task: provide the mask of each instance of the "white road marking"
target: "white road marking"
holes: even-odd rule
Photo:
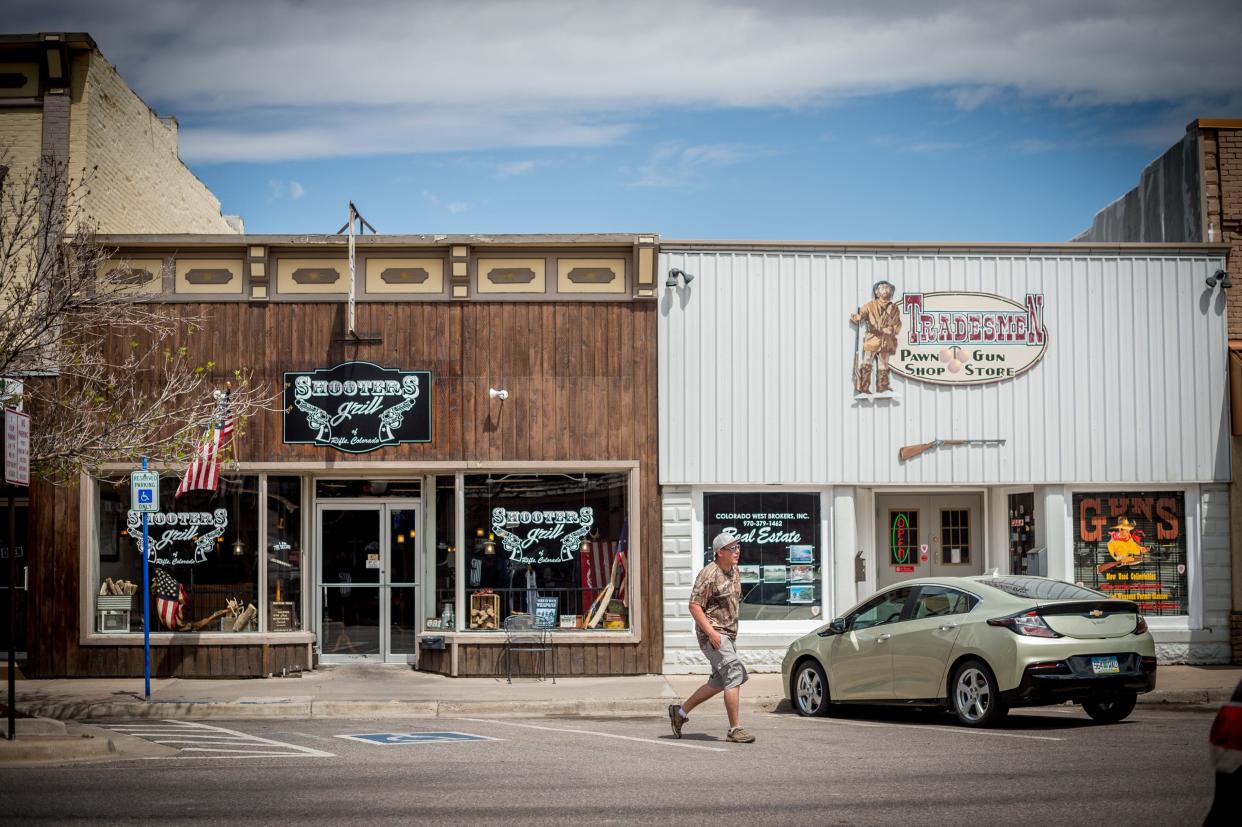
[[[721,752],[730,751],[723,748],[683,743],[679,741],[644,738],[596,731],[543,726],[490,719],[460,718],[465,721],[519,727],[540,730],[625,740],[676,747]]]
[[[156,723],[100,725],[119,733],[170,746],[182,744],[188,745],[177,747],[181,753],[228,753],[229,757],[273,756],[290,757],[336,757],[333,753],[265,738],[260,736],[195,722],[167,720]],[[198,757],[225,757],[220,755]],[[151,760],[164,760],[153,756]],[[176,757],[195,757],[183,755]]]
[[[1031,735],[977,729],[959,728],[917,724],[902,724],[883,722],[858,722],[835,719],[813,719],[819,723],[827,725],[834,724],[847,726],[893,728],[906,728],[927,731],[936,731],[967,735],[976,735],[1022,739],[1053,741],[1062,741],[1066,739],[1056,737]]]

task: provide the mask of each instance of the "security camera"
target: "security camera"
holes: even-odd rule
[[[499,399],[502,401],[507,400],[509,393],[506,389],[501,389],[489,388],[489,397],[493,399]]]

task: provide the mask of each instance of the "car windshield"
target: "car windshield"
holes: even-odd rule
[[[1015,596],[1041,600],[1097,600],[1105,596],[1098,592],[1066,582],[1041,578],[1008,576],[979,578],[979,582]]]

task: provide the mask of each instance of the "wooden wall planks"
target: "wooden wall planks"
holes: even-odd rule
[[[332,303],[241,303],[168,305],[169,313],[206,317],[206,325],[182,341],[196,363],[215,362],[215,380],[222,384],[237,369],[249,370],[275,393],[281,391],[284,371],[328,367],[353,359],[406,369],[430,369],[433,374],[433,441],[386,447],[368,454],[346,455],[307,445],[283,445],[280,411],[265,412],[245,424],[237,444],[241,462],[336,460],[343,469],[351,461],[444,462],[559,462],[638,461],[641,535],[630,539],[640,549],[642,609],[642,642],[635,644],[578,644],[558,646],[558,673],[583,675],[659,673],[662,663],[661,511],[657,485],[656,304],[596,302],[360,303],[355,327],[361,336],[381,335],[381,344],[346,343],[346,306]],[[29,673],[33,676],[132,676],[142,671],[141,648],[78,645],[79,492],[36,482],[31,493],[31,547],[41,552],[30,561]],[[156,674],[185,676],[255,674],[263,668],[262,647],[186,646],[153,648]],[[459,675],[494,675],[501,646],[466,643],[459,654]],[[306,668],[306,646],[270,645],[269,666]],[[422,667],[448,673],[448,652],[424,654]],[[489,387],[507,388],[511,395],[503,406],[488,397]]]

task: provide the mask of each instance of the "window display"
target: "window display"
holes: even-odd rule
[[[1116,598],[1135,601],[1145,615],[1186,615],[1188,611],[1186,517],[1184,491],[1164,491],[1160,492],[1099,493],[1077,492],[1073,497],[1075,520],[1074,545],[1074,579],[1079,585],[1098,590]]]
[[[704,565],[712,561],[711,539],[723,531],[737,536],[743,549],[738,563],[742,586],[742,598],[739,610],[739,620],[809,620],[821,617],[823,601],[823,545],[821,534],[819,493],[704,493]]]
[[[151,632],[257,631],[258,574],[258,476],[222,476],[217,491],[191,491],[174,498],[180,480],[173,474],[160,479],[160,511],[148,515],[148,556],[152,581],[151,600]],[[128,481],[117,483],[100,483],[98,490],[99,581],[95,591],[97,625],[110,632],[142,632],[142,522],[139,514],[130,510]]]
[[[267,578],[268,616],[267,629],[271,632],[288,632],[301,630],[301,568],[302,554],[301,531],[301,479],[297,477],[284,477],[270,476],[267,480]]]
[[[625,629],[630,625],[627,574],[628,526],[628,473],[542,474],[511,473],[464,476],[466,547],[464,560],[468,613],[459,623],[464,630],[494,630],[515,613],[541,617],[543,625],[589,629]]]

